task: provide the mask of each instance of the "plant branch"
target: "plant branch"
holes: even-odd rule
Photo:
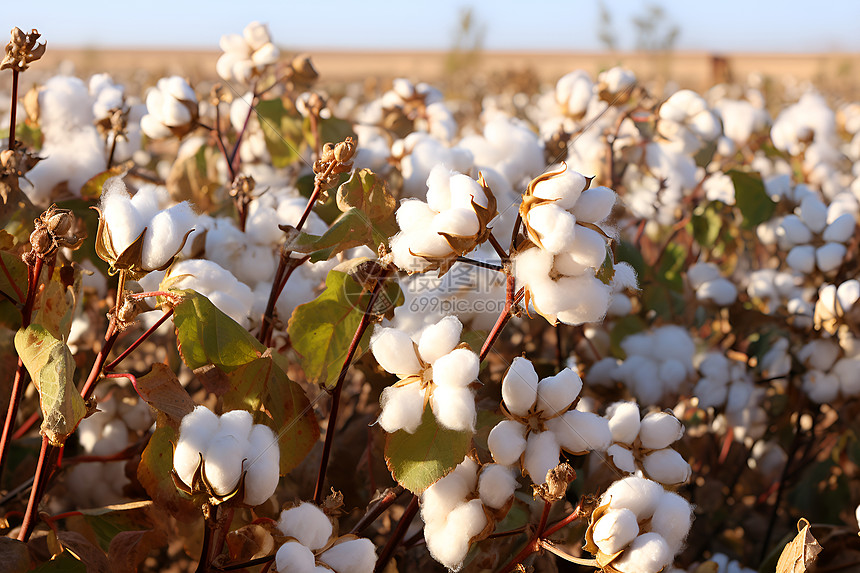
[[[50,474],[53,468],[52,460],[55,447],[51,445],[47,437],[43,435],[40,452],[33,483],[24,517],[18,537],[18,541],[27,542],[35,526],[37,511],[37,507],[41,499]]]
[[[500,258],[503,265],[509,261],[509,255],[504,249],[499,242],[491,232],[488,237],[489,242],[496,252]]]
[[[153,326],[148,329],[123,352],[115,359],[104,367],[104,372],[109,372],[115,369],[117,365],[131,353],[161,326],[167,319],[171,317],[174,311],[172,307],[164,313]]]
[[[388,489],[383,496],[371,505],[366,512],[353,527],[350,531],[351,534],[359,535],[362,532],[371,524],[386,510],[394,504],[406,491],[403,487],[398,485],[394,488]]]
[[[95,389],[95,387],[102,374],[107,357],[118,337],[119,333],[117,328],[115,319],[111,317],[103,345],[98,354],[88,377],[81,391],[82,398],[86,401],[90,399]]]
[[[457,256],[457,262],[468,264],[474,266],[499,272],[504,272],[503,266],[473,259],[463,256]]]
[[[249,109],[241,129],[238,133],[236,143],[227,164],[232,168],[230,170],[232,174],[238,173],[241,159],[239,153],[240,146],[249,124],[255,110],[255,103],[258,96],[256,91],[257,81],[256,78],[251,86],[252,98],[249,104]]]
[[[586,559],[573,556],[558,548],[553,542],[541,538],[538,542],[539,546],[545,549],[567,561],[575,564],[599,568],[599,566],[596,559]]]
[[[271,337],[273,329],[274,312],[276,303],[279,297],[286,285],[287,281],[293,272],[300,266],[309,259],[309,255],[297,259],[290,256],[291,252],[286,250],[282,250],[278,268],[273,283],[262,319],[260,331],[258,334],[258,340],[267,346],[271,346]]]
[[[19,70],[13,69],[12,84],[12,93],[10,105],[10,120],[8,146],[8,149],[14,150],[15,146],[17,111]]]
[[[403,514],[391,536],[382,550],[374,568],[374,573],[378,573],[384,570],[392,557],[395,550],[404,537],[419,508],[418,495],[413,495],[412,499]]]
[[[521,290],[514,295],[515,283],[515,279],[513,275],[508,275],[506,286],[506,299],[504,307],[483,345],[478,360],[483,361],[486,357],[512,315],[512,311],[515,305],[521,300],[525,293],[524,289],[519,289]]]

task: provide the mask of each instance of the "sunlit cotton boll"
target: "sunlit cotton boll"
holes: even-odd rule
[[[332,535],[333,529],[331,521],[320,508],[310,503],[302,503],[299,505],[281,512],[277,525],[278,529],[285,535],[294,538],[304,546],[312,550],[316,550],[324,546]]]
[[[665,539],[657,533],[650,532],[637,537],[629,547],[612,563],[613,567],[622,573],[656,573],[671,563],[673,556],[671,549]]]
[[[112,245],[119,255],[138,238],[143,231],[148,221],[139,214],[132,202],[125,183],[118,177],[114,177],[107,180],[103,186],[100,204],[102,218],[107,224],[107,228],[110,233]]]
[[[279,548],[276,554],[275,562],[278,573],[313,573],[315,566],[315,560],[313,552],[302,544],[294,541],[288,541]]]
[[[181,249],[184,239],[192,230],[197,216],[188,202],[182,202],[158,213],[148,224],[148,228],[143,241],[142,262],[144,269],[159,269],[169,262]]]
[[[427,523],[445,521],[450,513],[456,507],[473,491],[477,482],[477,465],[472,459],[467,457],[463,462],[456,467],[453,471],[430,486],[423,493],[421,499],[421,507],[422,519]]]
[[[547,431],[543,432],[533,432],[528,436],[526,449],[522,465],[535,484],[541,484],[546,482],[547,472],[557,466],[559,462],[560,447],[553,432]]]
[[[548,251],[554,254],[570,249],[575,239],[577,231],[575,217],[567,211],[555,204],[551,203],[533,207],[528,213],[527,221],[530,237]]]
[[[510,468],[497,464],[487,464],[483,468],[480,474],[478,484],[478,491],[481,501],[484,505],[493,509],[500,509],[511,499],[518,485],[513,472]]]
[[[660,500],[664,490],[657,482],[634,476],[629,476],[612,484],[601,497],[600,506],[609,503],[611,509],[619,509],[626,508],[632,511],[640,521],[652,516]]]
[[[592,413],[575,410],[571,410],[558,417],[547,422],[547,428],[554,433],[559,444],[562,448],[572,453],[583,453],[589,451],[605,451],[612,442],[612,437],[607,419]]]
[[[523,357],[515,357],[502,382],[502,395],[504,403],[511,413],[520,416],[526,415],[537,399],[538,376],[531,362]]]
[[[179,436],[174,453],[174,467],[179,477],[186,485],[191,486],[193,475],[200,461],[200,455],[205,453],[209,442],[218,430],[219,417],[203,405],[199,405],[190,413],[184,416],[180,424]]]
[[[582,388],[582,381],[573,370],[566,368],[557,374],[543,379],[538,383],[536,407],[547,418],[554,416],[558,413],[567,410],[579,394]]]
[[[667,542],[673,555],[678,553],[691,527],[693,517],[692,507],[688,501],[676,493],[664,492],[652,517],[651,526],[651,531],[660,534]]]
[[[350,539],[337,543],[319,556],[319,560],[338,573],[372,573],[376,562],[375,546],[371,540],[362,538],[363,539]]]
[[[419,372],[421,368],[413,348],[412,339],[405,332],[392,328],[376,328],[372,337],[370,346],[374,357],[382,368],[388,372],[395,374],[410,375]],[[459,332],[457,338],[459,339]]]
[[[244,499],[245,503],[252,506],[260,505],[274,493],[279,481],[279,468],[280,452],[276,436],[269,427],[261,424],[253,426],[248,438],[249,446],[246,455],[245,470],[247,471],[244,483],[245,492]]]
[[[438,385],[434,390],[431,399],[431,407],[436,419],[443,427],[456,431],[468,431],[474,433],[477,416],[474,395],[470,389],[461,387],[454,387]]]
[[[459,570],[468,551],[471,538],[479,534],[486,527],[487,519],[480,500],[474,499],[459,506],[450,513],[446,524],[442,530],[432,534],[425,528],[425,533],[428,549],[433,557],[442,564],[452,570]]]
[[[638,435],[643,447],[649,449],[662,449],[667,447],[682,437],[684,432],[684,428],[680,421],[673,415],[663,412],[658,412],[646,415],[641,422]]]
[[[639,407],[635,402],[616,402],[607,408],[606,415],[609,420],[609,428],[612,435],[613,441],[628,444],[632,444],[638,435],[640,430],[641,425]]]
[[[493,427],[488,437],[488,446],[496,462],[502,465],[512,465],[516,463],[525,450],[527,445],[525,434],[526,429],[524,425],[514,420],[504,420]]]
[[[669,448],[665,448],[653,452],[645,457],[643,461],[643,467],[645,472],[651,479],[667,485],[672,485],[685,483],[689,480],[691,473],[691,469],[689,465],[677,451]]]
[[[621,550],[632,542],[639,534],[639,528],[636,516],[630,509],[623,508],[621,509],[611,510],[602,515],[595,524],[592,532],[594,541],[602,553],[611,555]]]
[[[409,433],[414,433],[420,424],[424,407],[424,392],[416,382],[400,387],[389,387],[384,389],[380,398],[380,403],[382,411],[377,421],[384,430],[389,433],[402,429]]]

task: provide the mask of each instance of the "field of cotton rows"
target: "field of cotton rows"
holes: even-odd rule
[[[380,91],[356,84],[323,91],[310,56],[282,53],[261,23],[220,38],[221,56],[208,81],[166,76],[132,91],[105,73],[82,78],[39,69],[45,38],[15,28],[0,68],[12,91],[0,94],[0,409],[8,406],[0,443],[0,558],[6,571],[216,572],[601,571],[612,573],[836,572],[860,569],[860,285],[857,281],[860,203],[860,103],[836,99],[808,84],[777,86],[760,77],[699,92],[652,84],[617,66],[592,77],[575,69],[550,85],[514,91],[485,82],[454,98],[420,81],[396,79]]]

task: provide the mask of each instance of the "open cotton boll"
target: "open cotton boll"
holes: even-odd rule
[[[651,531],[659,534],[666,540],[673,555],[679,552],[692,524],[692,507],[688,501],[676,493],[670,492],[664,492],[652,517],[651,526]]]
[[[839,378],[834,375],[815,370],[807,371],[803,376],[803,389],[813,401],[820,404],[831,402],[837,398],[839,391]]]
[[[689,465],[677,451],[669,448],[665,448],[654,452],[646,456],[643,461],[643,467],[645,472],[651,479],[667,485],[672,485],[686,483],[689,479],[691,475],[691,469]]]
[[[568,250],[572,258],[576,261],[588,267],[599,268],[603,263],[606,257],[606,241],[604,237],[595,230],[583,227],[579,227],[576,231],[576,235]]]
[[[801,245],[791,248],[786,258],[786,262],[792,269],[805,274],[811,273],[815,268],[816,260],[815,253],[815,248],[811,245]]]
[[[246,453],[247,461],[244,466],[247,471],[244,483],[245,490],[244,501],[247,505],[256,506],[262,504],[274,493],[279,481],[279,462],[280,452],[275,434],[269,427],[262,424],[258,424],[253,426],[248,438],[249,446]]]
[[[611,457],[612,461],[616,468],[626,473],[634,473],[636,470],[635,460],[632,452],[628,449],[619,444],[612,444],[607,450],[607,454]]]
[[[797,245],[809,243],[812,239],[812,234],[809,228],[798,216],[791,214],[783,217],[777,230],[777,234],[783,244],[789,247]]]
[[[397,223],[402,230],[418,227],[424,227],[429,226],[434,218],[438,214],[428,204],[416,199],[407,199],[402,201],[395,214]]]
[[[426,523],[437,522],[443,522],[448,519],[449,514],[473,491],[477,480],[477,467],[473,460],[467,458],[450,473],[427,488],[423,493],[421,499],[421,510],[422,518]]]
[[[608,217],[617,199],[617,194],[610,188],[603,186],[590,188],[582,192],[572,209],[573,214],[577,220],[595,223],[600,223]]]
[[[737,298],[738,293],[737,288],[730,280],[722,277],[706,283],[697,290],[696,295],[698,300],[707,301],[711,301],[717,305],[722,306],[727,306],[733,304]]]
[[[714,263],[699,262],[692,265],[687,271],[687,276],[692,288],[696,290],[700,288],[706,283],[720,278],[721,274],[718,267]]]
[[[424,407],[424,392],[416,382],[400,387],[389,386],[383,390],[380,399],[380,403],[382,411],[377,421],[382,428],[388,433],[392,433],[398,430],[402,429],[411,434],[415,432],[420,424]]]
[[[684,427],[678,419],[671,414],[663,412],[654,412],[647,415],[642,419],[639,431],[639,438],[643,447],[649,449],[660,449],[665,448],[682,437],[684,433]]]
[[[628,444],[632,444],[638,435],[640,430],[640,415],[639,408],[636,402],[617,402],[607,407],[606,416],[609,420],[609,426],[613,441]]]
[[[631,355],[648,356],[653,356],[655,351],[654,346],[655,339],[646,333],[638,333],[625,337],[620,344],[622,349],[629,358]]]
[[[576,221],[574,216],[554,203],[534,206],[528,213],[527,219],[529,235],[531,239],[548,251],[555,254],[571,249],[577,234]]]
[[[435,324],[429,326],[422,332],[418,342],[418,351],[424,361],[430,364],[434,364],[441,357],[453,351],[459,343],[462,330],[462,324],[456,316],[447,316]]]
[[[435,388],[431,397],[431,406],[436,419],[443,427],[457,431],[468,431],[475,433],[476,413],[474,395],[470,389],[464,387],[448,386],[439,385]]]
[[[840,266],[847,251],[846,246],[841,243],[827,243],[815,250],[815,260],[818,267],[822,272],[829,272],[835,270]]]
[[[158,213],[151,221],[143,241],[142,262],[144,269],[157,269],[164,266],[170,259],[178,253],[187,234],[192,230],[196,216],[189,203],[183,202]]]
[[[478,484],[478,491],[481,501],[484,505],[493,509],[500,509],[511,499],[518,485],[516,478],[510,468],[497,464],[487,464],[483,468],[480,474]]]
[[[541,278],[546,276],[547,281],[553,266],[553,255],[542,249],[532,248],[524,251],[514,257],[514,272],[516,280],[520,284],[531,284]]]
[[[166,205],[172,203],[168,192],[165,187],[151,184],[146,184],[141,186],[131,199],[131,203],[135,208],[143,220],[150,220]]]
[[[238,484],[242,471],[242,462],[248,447],[248,439],[238,439],[233,435],[219,432],[210,441],[204,456],[205,475],[217,495],[226,495],[233,491]]]
[[[253,424],[253,419],[249,411],[238,409],[226,412],[219,417],[218,435],[231,435],[235,437],[239,440],[248,440]]]
[[[853,396],[860,393],[860,358],[843,358],[834,365],[831,373],[838,378],[842,392],[847,396]]]
[[[405,332],[392,328],[376,328],[371,339],[370,345],[374,357],[382,368],[391,374],[409,375],[417,373],[422,369],[415,353],[412,339]]]
[[[464,208],[451,208],[436,215],[432,222],[431,228],[433,232],[466,237],[472,236],[477,234],[480,227],[478,219],[476,214],[473,210]]]
[[[191,486],[193,475],[200,461],[200,455],[205,453],[212,438],[217,432],[219,421],[219,417],[203,405],[197,405],[192,412],[184,416],[180,424],[179,438],[174,451],[174,468],[184,484]]]
[[[526,427],[522,424],[513,420],[503,420],[496,425],[490,432],[488,438],[488,447],[495,461],[500,464],[508,466],[517,463],[520,457],[526,449],[527,443],[525,436]]]
[[[661,363],[658,370],[658,377],[667,389],[677,390],[680,384],[686,379],[687,373],[686,369],[682,363],[674,359],[670,359]]]
[[[623,508],[608,511],[602,515],[594,525],[592,532],[593,538],[600,551],[607,555],[611,555],[621,550],[632,542],[639,534],[639,528],[636,516],[630,509]]]
[[[656,573],[671,563],[673,555],[667,542],[657,533],[649,532],[637,537],[621,555],[618,559],[612,562],[612,566],[622,573]]]
[[[850,213],[846,213],[841,215],[829,224],[823,232],[822,237],[826,242],[844,243],[848,241],[853,234],[856,224],[854,216]]]
[[[801,219],[810,230],[815,233],[819,233],[824,230],[827,223],[827,206],[814,194],[809,194],[803,198],[797,210]]]
[[[479,369],[479,363],[478,356],[470,350],[465,348],[458,348],[436,360],[433,364],[433,379],[436,385],[463,388],[477,380]]]
[[[797,353],[797,359],[812,368],[822,371],[826,371],[830,370],[838,358],[840,353],[840,347],[833,340],[827,339],[818,339],[805,344]]]
[[[113,246],[117,253],[121,253],[139,237],[148,222],[141,217],[132,203],[124,182],[118,177],[112,177],[105,182],[100,203],[102,218],[106,223],[110,232]]]
[[[582,382],[579,376],[571,368],[566,368],[557,374],[543,379],[538,383],[536,404],[537,410],[542,411],[545,417],[553,417],[559,412],[567,410],[579,394],[582,388]]]
[[[525,416],[537,400],[538,376],[532,363],[523,357],[516,357],[502,380],[502,397],[506,407],[513,414],[519,416]]]
[[[607,419],[592,413],[573,410],[567,412],[561,416],[548,421],[547,428],[554,433],[559,444],[562,448],[572,453],[583,453],[587,451],[605,451],[611,443],[612,438]]]
[[[304,546],[312,550],[316,550],[324,546],[332,535],[333,529],[331,521],[321,509],[312,503],[302,503],[297,506],[281,512],[277,525],[278,529],[285,535],[294,538]]]
[[[545,483],[548,471],[556,467],[559,463],[560,447],[553,432],[546,431],[544,432],[532,432],[527,439],[527,444],[523,460],[523,467],[536,485]]]
[[[376,561],[375,545],[368,539],[363,538],[359,539],[350,539],[336,544],[319,556],[319,560],[338,573],[373,573]]]
[[[462,566],[469,549],[469,543],[471,536],[467,534],[483,522],[482,526],[475,535],[481,531],[486,524],[486,518],[481,507],[480,500],[472,500],[476,505],[471,502],[462,504],[453,512],[445,525],[433,526],[426,524],[424,533],[428,551],[434,559],[452,571],[458,571]],[[477,510],[481,510],[478,516]]]
[[[106,423],[102,429],[100,438],[95,444],[92,450],[92,454],[98,456],[111,456],[123,450],[128,444],[128,427],[122,419],[115,418]]]
[[[565,210],[574,208],[586,185],[587,181],[584,175],[566,167],[563,172],[555,176],[537,183],[534,188],[534,196],[542,199],[553,200],[555,205]]]
[[[692,372],[692,365],[691,361],[692,357],[695,352],[695,346],[688,332],[684,329],[676,325],[669,325],[658,328],[654,332],[654,350],[655,356],[664,360],[671,359],[675,359],[688,366]]]
[[[619,509],[626,508],[632,511],[640,521],[652,516],[662,496],[664,491],[661,485],[654,481],[636,476],[629,476],[615,482],[605,491],[600,500],[600,506],[609,503],[611,509]]]
[[[390,240],[389,246],[393,257],[394,264],[400,269],[409,272],[422,272],[431,264],[426,259],[413,253],[413,236],[404,232],[401,232],[394,235]]]
[[[447,257],[453,253],[453,249],[445,238],[430,228],[416,228],[414,232],[409,233],[410,241],[410,250],[415,256],[440,257]]]
[[[473,211],[472,200],[476,204],[486,208],[488,205],[488,200],[482,188],[475,180],[464,174],[456,173],[451,176],[449,184],[450,186],[450,194],[451,208],[461,208]]]
[[[427,186],[426,197],[428,207],[433,211],[438,213],[452,208],[451,185],[451,181],[453,173],[445,165],[439,163],[431,169],[426,182]]]
[[[297,542],[289,541],[281,546],[277,551],[275,560],[278,573],[312,573],[316,567],[314,555],[311,550]]]

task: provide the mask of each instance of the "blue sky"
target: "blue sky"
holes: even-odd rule
[[[595,51],[603,48],[597,33],[598,0],[444,0],[424,1],[340,0],[243,2],[216,0],[198,3],[160,0],[142,2],[41,0],[34,2],[6,2],[0,14],[0,30],[38,28],[48,42],[58,47],[192,47],[216,49],[221,34],[241,31],[245,24],[255,19],[268,23],[275,42],[285,48],[443,49],[450,48],[459,10],[469,5],[486,29],[485,48],[492,49],[572,50]],[[688,50],[790,52],[860,51],[860,2],[853,0],[820,0],[814,3],[785,0],[719,0],[713,3],[694,0],[655,0],[681,30],[676,47]],[[643,13],[648,3],[629,0],[603,0],[612,15],[618,49],[635,48],[635,34],[630,18]]]

